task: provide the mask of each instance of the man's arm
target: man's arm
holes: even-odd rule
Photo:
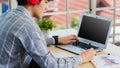
[[[53,36],[53,38],[46,38],[47,45],[56,45],[61,44],[65,45],[70,43],[78,41],[77,37],[74,35],[70,35],[68,36],[63,37],[59,38],[58,36]]]
[[[28,26],[28,25],[24,27],[22,31],[21,29],[21,32],[19,32],[19,38],[24,48],[29,55],[43,68],[73,68],[77,66],[77,65],[82,63],[81,58],[82,57],[78,56],[67,58],[56,58],[50,53],[52,52],[49,52],[46,45],[47,45],[43,34],[41,32],[40,33],[38,28],[37,30],[37,26]]]
[[[46,38],[46,41],[48,46],[51,45],[55,45],[55,39],[53,38]]]

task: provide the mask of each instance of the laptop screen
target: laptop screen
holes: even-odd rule
[[[105,44],[109,29],[110,25],[110,21],[105,20],[93,17],[85,16],[83,14],[82,22],[81,20],[80,30],[78,32],[78,37],[79,37],[93,41],[98,42],[104,44]]]

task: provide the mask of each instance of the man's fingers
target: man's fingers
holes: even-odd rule
[[[78,38],[74,35],[72,35],[68,37],[70,38],[68,39],[76,39]]]
[[[94,50],[94,48],[90,48],[90,50]]]
[[[76,42],[76,40],[71,40],[71,42]]]

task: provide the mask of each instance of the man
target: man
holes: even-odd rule
[[[66,58],[55,58],[47,48],[47,43],[45,38],[44,37],[44,36],[37,25],[33,20],[32,17],[38,18],[42,18],[43,13],[46,7],[47,0],[17,0],[19,5],[16,9],[10,10],[4,14],[0,17],[0,53],[0,68],[24,68],[30,63],[24,63],[25,59],[26,61],[26,56],[28,55],[42,68],[74,68],[79,64],[83,63],[88,62],[92,59],[95,54],[94,50],[92,49],[90,49],[84,52],[80,55],[72,57]],[[66,44],[70,42],[74,42],[75,40],[75,35],[74,37],[72,36],[72,39],[69,39],[71,37],[70,35],[68,39],[68,36],[67,39],[61,38],[60,38],[57,40],[56,36],[55,39],[56,44],[59,43]]]

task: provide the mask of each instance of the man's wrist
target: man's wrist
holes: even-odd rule
[[[53,37],[55,41],[55,45],[58,45],[59,44],[58,40],[58,36],[53,36]]]

